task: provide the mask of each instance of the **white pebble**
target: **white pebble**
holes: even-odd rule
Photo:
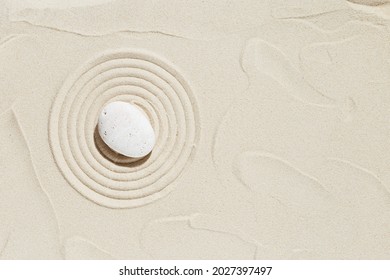
[[[134,158],[141,158],[149,154],[152,150],[155,144],[155,133],[149,120],[143,112],[135,106],[129,103],[120,101],[116,101],[108,104],[103,108],[99,116],[98,129],[100,135],[102,139],[113,151],[126,156]]]

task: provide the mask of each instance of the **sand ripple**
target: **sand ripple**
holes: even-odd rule
[[[152,202],[168,193],[174,187],[170,183],[182,172],[193,150],[198,137],[196,103],[189,86],[180,73],[164,60],[148,52],[133,50],[112,50],[101,54],[84,64],[67,79],[56,98],[52,108],[49,127],[50,140],[53,153],[58,166],[66,179],[78,192],[95,203],[112,208],[123,208],[136,207]],[[94,132],[100,110],[106,103],[119,100],[131,102],[140,107],[147,113],[156,132],[156,145],[150,156],[142,162],[133,163],[126,158],[112,153],[104,148]]]

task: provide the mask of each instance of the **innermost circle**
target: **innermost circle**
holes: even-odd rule
[[[99,116],[98,125],[98,131],[100,136],[107,146],[114,151],[122,155],[133,158],[142,158],[149,154],[152,150],[155,144],[155,134],[152,125],[144,112],[136,106],[126,102],[120,101],[116,101],[107,104],[103,107]]]

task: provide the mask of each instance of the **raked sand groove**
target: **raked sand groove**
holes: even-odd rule
[[[97,56],[86,63],[69,76],[55,99],[50,116],[49,129],[51,148],[57,164],[66,180],[83,196],[100,205],[112,208],[127,208],[141,206],[159,199],[172,190],[172,182],[183,170],[195,146],[199,134],[197,122],[198,117],[195,99],[189,86],[179,71],[172,67],[170,63],[149,52],[125,49],[125,50],[110,50]],[[103,106],[111,101],[126,101],[142,108],[147,114],[156,133],[156,145],[148,158],[141,162],[133,163],[125,158],[101,149],[101,143],[96,137],[95,129],[100,111]]]

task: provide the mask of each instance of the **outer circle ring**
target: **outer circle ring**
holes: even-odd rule
[[[80,67],[66,79],[52,106],[49,124],[49,133],[51,149],[60,171],[73,188],[86,198],[100,205],[111,208],[128,208],[141,206],[152,202],[164,196],[174,188],[173,181],[181,174],[194,151],[199,136],[198,115],[196,101],[188,84],[180,72],[164,59],[143,50],[122,49],[98,54]],[[123,162],[119,165],[108,159],[100,152],[94,141],[94,133],[100,109],[106,104],[116,99],[133,103],[145,110],[157,132],[156,146],[148,159],[140,165]]]

